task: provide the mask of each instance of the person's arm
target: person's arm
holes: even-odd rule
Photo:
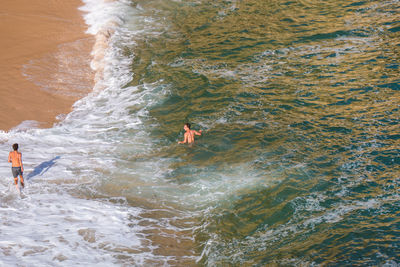
[[[188,136],[188,135],[186,132],[184,135],[184,141],[180,141],[177,143],[182,144],[183,144],[187,142]]]
[[[11,153],[10,151],[8,158],[8,162],[11,163],[12,162],[11,157]]]
[[[202,135],[202,130],[196,131],[194,129],[194,133],[197,135]]]

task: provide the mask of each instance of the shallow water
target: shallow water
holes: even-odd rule
[[[50,129],[16,129],[0,135],[1,156],[5,159],[11,143],[18,142],[24,155],[27,183],[23,200],[14,191],[10,183],[8,166],[2,162],[0,188],[2,192],[1,262],[10,266],[20,261],[27,265],[35,264],[69,266],[73,264],[91,265],[186,266],[260,266],[269,265],[296,266],[325,265],[396,266],[399,261],[399,71],[399,1],[327,1],[322,4],[315,1],[203,1],[122,1],[106,2],[99,6],[88,0],[84,8],[90,33],[95,34],[107,27],[111,36],[102,61],[95,63],[104,73],[91,94],[76,103],[73,111],[59,124]],[[192,147],[177,144],[183,137],[183,124],[188,121],[205,132]]]

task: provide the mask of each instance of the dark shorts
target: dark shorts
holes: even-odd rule
[[[22,169],[21,171],[21,167],[12,167],[12,173],[14,178],[15,178],[19,175],[22,176],[23,174]]]

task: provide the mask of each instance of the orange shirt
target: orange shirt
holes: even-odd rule
[[[23,168],[22,161],[22,153],[21,153],[17,151],[12,151],[9,153],[8,162],[12,162],[12,167],[19,167]]]

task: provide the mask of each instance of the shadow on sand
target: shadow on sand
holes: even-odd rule
[[[34,168],[34,170],[27,175],[26,180],[29,180],[38,175],[42,175],[48,171],[56,162],[59,158],[60,160],[60,156],[56,156],[56,157],[48,161],[43,162],[39,165]]]

